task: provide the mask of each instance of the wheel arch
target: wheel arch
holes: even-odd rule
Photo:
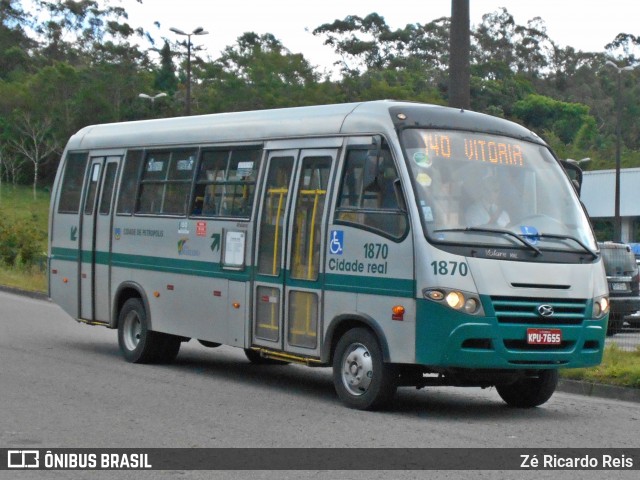
[[[148,298],[142,287],[137,282],[123,282],[118,288],[114,296],[112,315],[110,328],[117,328],[119,316],[121,310],[126,301],[132,298],[139,298],[142,302],[145,309],[150,330],[152,330],[152,322]]]
[[[321,353],[321,362],[330,364],[333,360],[333,354],[336,346],[339,340],[344,333],[353,328],[362,327],[369,329],[374,334],[380,346],[382,353],[384,362],[390,362],[390,354],[388,344],[383,330],[380,324],[373,318],[368,315],[360,313],[346,313],[337,316],[332,319],[327,329],[325,339]]]

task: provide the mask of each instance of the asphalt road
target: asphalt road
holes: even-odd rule
[[[223,447],[494,447],[539,448],[640,447],[640,404],[557,392],[547,404],[529,411],[508,408],[493,389],[430,388],[425,390],[401,389],[394,409],[386,412],[360,412],[344,408],[335,395],[329,370],[295,366],[256,366],[249,364],[241,350],[228,347],[208,349],[194,342],[184,344],[176,362],[168,366],[132,365],[120,357],[115,331],[76,323],[53,303],[0,292],[0,448]],[[252,472],[155,472],[120,472],[36,472],[0,472],[0,478],[364,478],[357,472]],[[368,472],[365,478],[603,478],[603,472],[488,472],[394,472]],[[633,472],[609,472],[607,478],[638,478]]]

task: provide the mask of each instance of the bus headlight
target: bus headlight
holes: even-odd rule
[[[466,313],[473,314],[478,310],[479,306],[479,305],[478,301],[474,298],[468,298],[465,302],[464,306],[464,310]]]
[[[461,309],[464,305],[465,301],[464,295],[460,292],[456,291],[451,291],[446,295],[445,299],[448,305],[452,308],[457,310]]]
[[[607,296],[603,296],[595,299],[593,306],[593,318],[601,318],[606,315],[609,311],[609,300]]]
[[[472,315],[485,315],[479,298],[477,294],[449,289],[424,289],[423,294],[424,298],[439,303],[444,303],[450,308]]]

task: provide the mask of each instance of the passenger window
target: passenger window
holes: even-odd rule
[[[348,150],[343,173],[335,219],[337,223],[352,224],[372,230],[389,237],[397,239],[403,237],[406,232],[408,225],[406,213],[398,206],[398,199],[394,183],[399,177],[389,149],[383,146],[379,160],[372,175],[366,175],[367,168],[371,168],[373,160],[369,157],[369,150],[362,148]]]
[[[103,185],[103,190],[99,208],[99,213],[103,215],[108,215],[110,212],[112,196],[113,192],[113,188],[115,181],[115,177],[117,169],[117,163],[113,162],[107,164],[107,168],[105,173],[105,177]]]
[[[97,193],[98,183],[100,176],[100,164],[93,164],[91,171],[91,175],[90,182],[88,188],[87,197],[85,203],[84,213],[87,215],[92,215],[93,213],[96,195]]]
[[[211,150],[203,151],[198,173],[191,213],[197,216],[250,217],[252,208],[258,169],[262,151],[255,149],[239,149],[237,150]]]
[[[87,153],[69,153],[67,156],[62,184],[61,187],[58,208],[58,213],[66,213],[77,214],[79,210],[82,189],[88,156]]]
[[[143,168],[137,213],[180,215],[185,215],[190,191],[192,176],[195,166],[196,150],[177,150],[173,151],[148,152]]]
[[[132,214],[135,207],[136,192],[140,170],[143,157],[143,150],[135,150],[127,152],[127,156],[125,162],[120,185],[117,212],[119,214]]]

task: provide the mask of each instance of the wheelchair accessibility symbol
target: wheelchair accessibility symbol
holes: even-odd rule
[[[336,230],[331,231],[331,236],[329,248],[332,255],[343,255],[344,233],[345,232]]]

